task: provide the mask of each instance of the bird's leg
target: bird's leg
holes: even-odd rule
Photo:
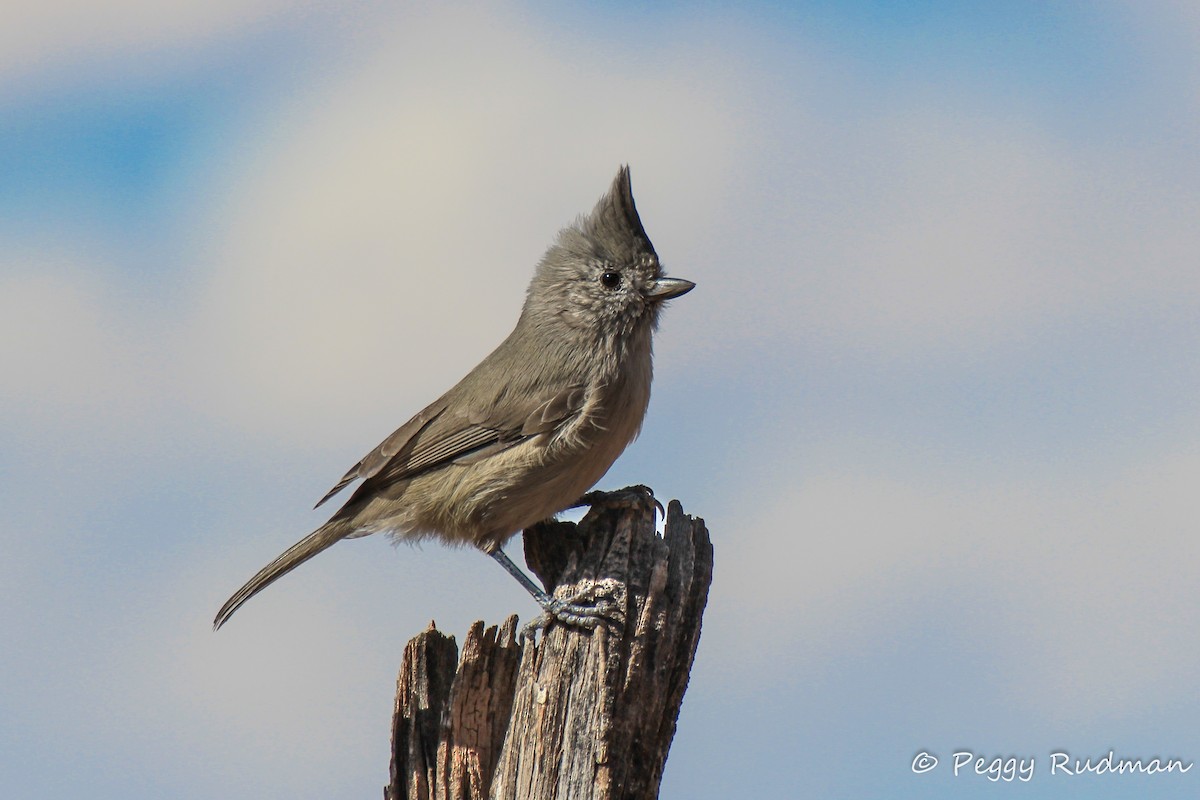
[[[654,495],[653,490],[645,485],[635,485],[613,491],[591,491],[584,495],[568,508],[576,508],[586,506],[595,507],[622,508],[639,507],[648,503],[652,503],[660,516],[666,517],[664,508]]]
[[[606,597],[590,604],[566,601],[549,595],[541,588],[498,547],[485,551],[524,587],[543,609],[544,613],[537,619],[525,626],[522,631],[522,637],[530,635],[539,629],[543,629],[556,620],[565,624],[592,630],[598,626],[601,620],[612,619],[612,615],[616,610],[616,605]]]

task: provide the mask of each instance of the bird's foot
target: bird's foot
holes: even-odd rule
[[[544,612],[523,627],[521,633],[522,638],[535,639],[538,631],[544,631],[555,622],[592,631],[603,622],[619,623],[623,621],[623,602],[624,586],[613,580],[587,581],[576,587],[575,593],[568,598],[547,595],[537,598]]]
[[[665,516],[665,512],[661,502],[657,500],[652,489],[644,485],[636,485],[613,491],[593,491],[586,494],[570,507],[575,508],[584,506],[608,508],[637,508],[652,504],[660,516]]]

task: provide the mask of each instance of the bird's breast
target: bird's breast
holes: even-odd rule
[[[604,476],[641,428],[649,400],[651,372],[648,352],[643,363],[624,362],[623,369],[590,381],[581,410],[560,425],[497,454],[468,464],[452,465],[415,483],[414,503],[420,506],[407,528],[451,541],[472,542],[480,546],[498,545],[517,532],[572,505]]]

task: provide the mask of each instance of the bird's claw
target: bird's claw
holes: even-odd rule
[[[579,499],[571,508],[586,506],[597,507],[619,508],[638,507],[648,503],[653,504],[660,516],[665,517],[665,509],[650,487],[643,485],[636,485],[613,491],[595,491],[589,492]]]
[[[596,629],[602,622],[621,622],[620,606],[614,596],[613,588],[608,587],[599,587],[600,596],[595,601],[583,602],[548,596],[539,600],[544,612],[521,629],[521,638],[536,639],[537,631],[544,631],[555,622],[591,631]]]

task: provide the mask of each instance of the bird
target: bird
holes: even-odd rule
[[[354,465],[315,505],[320,507],[356,480],[361,482],[328,521],[266,565],[226,601],[213,620],[219,630],[245,602],[284,575],[341,540],[382,533],[405,543],[433,538],[449,545],[472,545],[494,558],[528,590],[550,619],[592,628],[603,609],[549,596],[506,556],[501,547],[515,534],[576,504],[639,434],[649,403],[653,369],[652,339],[665,303],[694,289],[691,280],[667,277],[635,207],[628,166],[623,165],[593,210],[560,231],[537,265],[516,325],[504,341],[457,384],[406,422]]]

